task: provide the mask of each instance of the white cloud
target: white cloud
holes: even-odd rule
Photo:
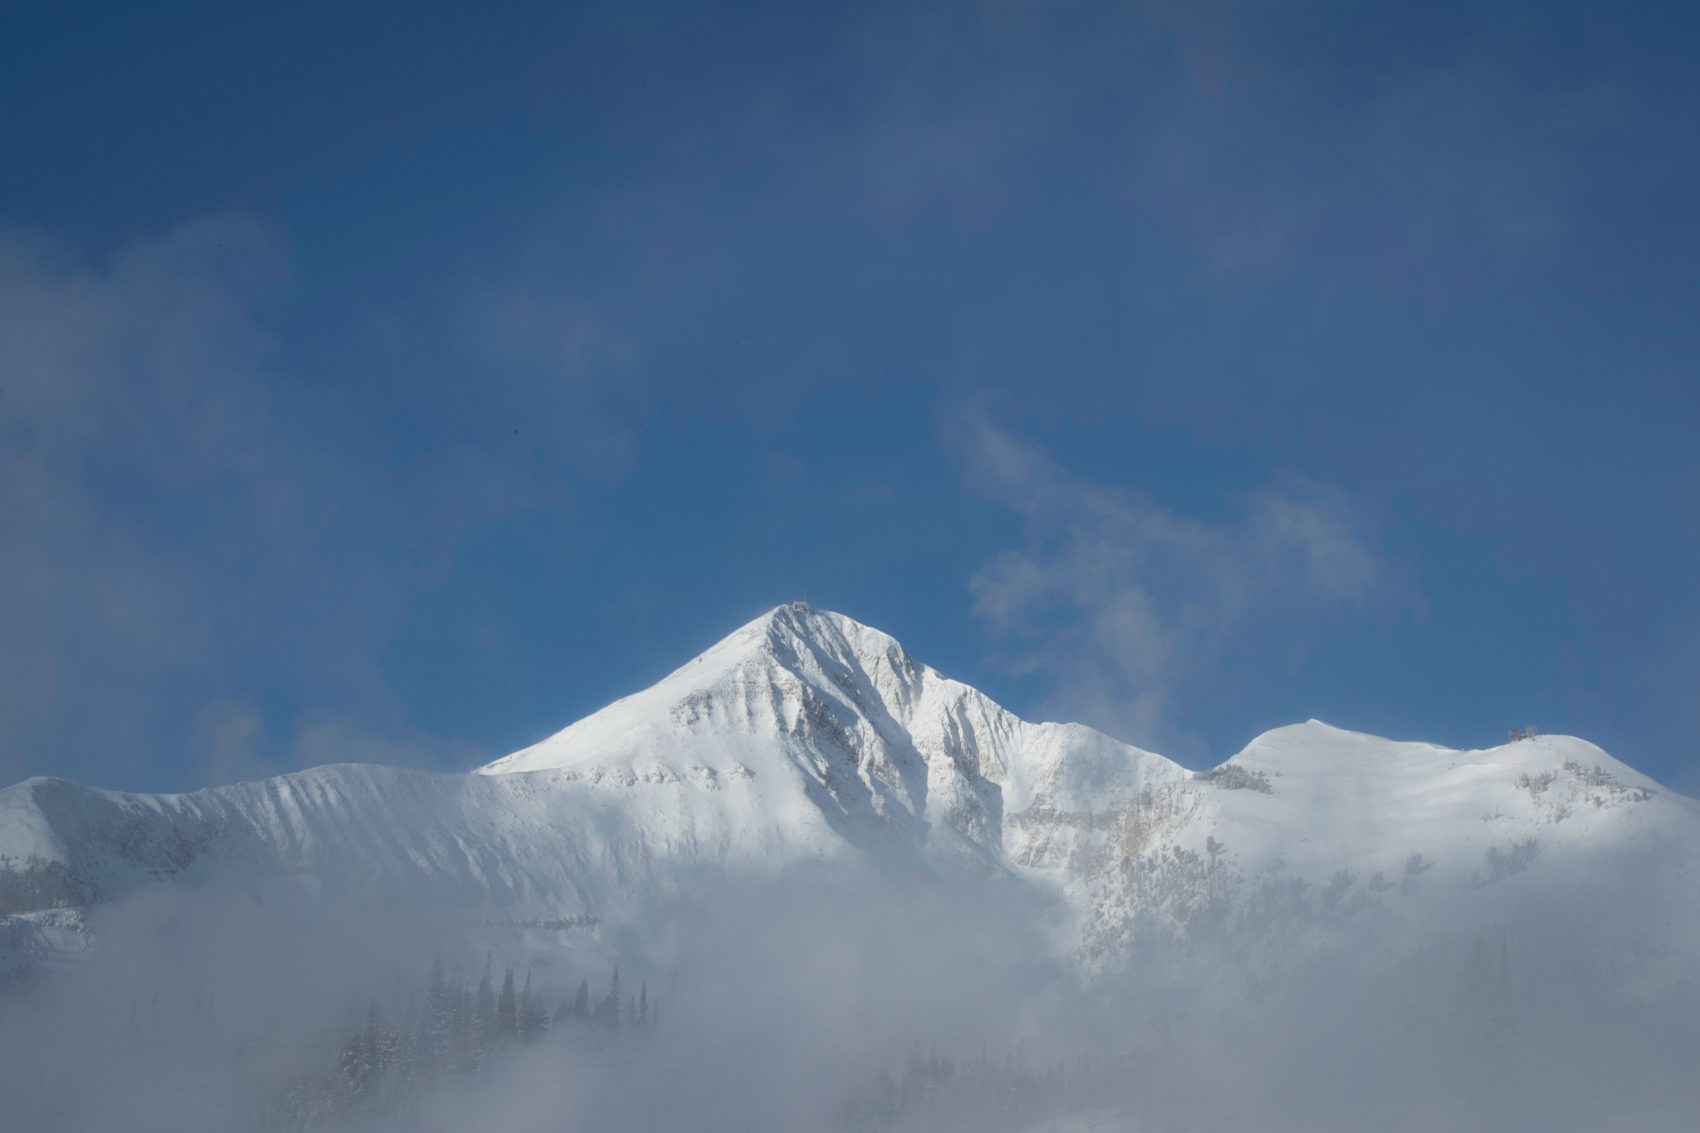
[[[640,453],[635,419],[650,396],[634,345],[612,329],[616,323],[599,305],[556,283],[527,279],[474,288],[465,300],[459,344],[481,369],[481,396],[489,400],[488,411],[520,424],[522,444],[544,443],[551,457],[586,475],[618,476],[628,470]],[[512,491],[512,476],[506,477],[501,490]]]
[[[1191,704],[1226,653],[1277,622],[1297,634],[1329,612],[1362,608],[1387,589],[1386,568],[1338,493],[1300,484],[1262,489],[1248,498],[1231,518],[1211,523],[1180,515],[1130,490],[1099,484],[1072,475],[1040,450],[971,413],[953,424],[951,435],[968,486],[1017,514],[1023,520],[1024,543],[989,560],[970,581],[976,615],[1007,645],[1004,662],[1016,672],[1043,673],[1052,690],[1042,712],[1091,724],[1137,743],[1157,746],[1174,741],[1176,711]]]
[[[421,379],[397,359],[366,387],[295,381],[275,352],[266,314],[288,280],[281,243],[267,226],[236,216],[191,222],[162,236],[127,241],[103,259],[84,258],[35,235],[0,234],[0,595],[0,784],[47,772],[135,788],[200,785],[194,774],[226,781],[338,758],[466,766],[481,756],[412,733],[394,700],[385,655],[419,594],[439,585],[458,541],[490,519],[528,506],[574,473],[616,475],[636,450],[616,397],[626,356],[579,305],[538,300],[484,313],[475,381],[460,366]],[[452,422],[435,445],[399,444],[389,430],[396,397],[425,422]],[[274,710],[264,716],[248,704],[258,698]]]
[[[254,704],[240,700],[221,700],[203,705],[191,720],[189,754],[193,760],[193,782],[200,787],[252,780],[331,763],[357,762],[407,766],[470,768],[488,760],[489,755],[464,744],[431,737],[403,727],[373,729],[323,707],[302,713],[286,728],[275,727]]]
[[[152,533],[146,513],[172,520],[179,494],[191,485],[227,485],[252,507],[269,494],[259,471],[266,400],[252,374],[267,345],[249,310],[255,294],[280,277],[281,261],[263,229],[228,218],[189,226],[162,239],[131,243],[101,266],[74,262],[51,246],[14,237],[0,239],[0,531],[0,686],[0,774],[12,764],[35,769],[59,754],[131,751],[157,714],[161,677],[205,662],[211,629],[198,578],[176,549]]]

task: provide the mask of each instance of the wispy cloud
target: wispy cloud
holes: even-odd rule
[[[640,452],[635,421],[653,396],[631,340],[614,330],[615,320],[595,302],[560,282],[525,279],[472,287],[464,303],[458,345],[486,380],[480,386],[486,414],[503,414],[514,423],[521,447],[544,445],[557,460],[584,474],[615,476],[627,471]]]
[[[338,421],[292,383],[277,357],[265,312],[289,284],[284,243],[268,225],[225,215],[125,243],[103,259],[88,259],[37,235],[0,235],[0,552],[0,785],[31,773],[56,772],[122,786],[202,785],[194,777],[237,778],[325,759],[476,760],[395,728],[400,741],[345,719],[351,701],[369,718],[394,717],[382,673],[384,648],[422,570],[397,570],[387,547],[431,545],[407,541],[411,496],[378,502],[381,466],[362,446],[337,440]],[[275,694],[291,708],[271,708],[296,722],[277,736],[249,701]]]
[[[1318,81],[1318,47],[1354,22],[1329,5],[1175,4],[1152,0],[1097,8],[1088,16],[1071,4],[987,2],[968,21],[920,8],[861,23],[839,35],[828,72],[850,76],[858,96],[832,117],[777,86],[725,118],[742,138],[790,138],[795,147],[781,167],[804,202],[829,201],[846,213],[883,224],[988,226],[1028,207],[1034,187],[1064,176],[1119,202],[1133,231],[1149,226],[1186,248],[1189,270],[1207,285],[1266,285],[1298,269],[1335,275],[1353,286],[1398,292],[1453,289],[1487,270],[1542,269],[1575,232],[1577,180],[1611,94],[1573,68],[1545,76],[1506,65],[1527,47],[1525,36],[1494,12],[1463,13],[1437,45],[1414,51],[1392,21],[1378,34],[1363,25],[1365,78],[1347,89]]]
[[[1362,608],[1389,589],[1388,568],[1341,494],[1308,483],[1266,487],[1247,496],[1230,519],[1208,521],[1181,515],[1133,490],[1093,482],[1073,475],[1037,447],[972,412],[951,424],[950,438],[968,486],[1021,517],[1025,541],[989,560],[970,580],[975,613],[1005,646],[1004,662],[1018,672],[1041,674],[1050,690],[1042,712],[1091,724],[1131,741],[1156,746],[1177,742],[1177,714],[1195,704],[1221,658],[1252,634],[1295,613],[1309,617]]]
[[[264,510],[280,503],[261,473],[265,396],[253,376],[267,339],[249,313],[253,297],[282,278],[282,260],[266,231],[242,220],[222,219],[191,226],[163,238],[130,244],[100,267],[74,261],[49,244],[15,237],[0,240],[0,525],[0,593],[0,749],[0,778],[14,762],[39,768],[48,751],[131,751],[157,713],[161,678],[207,661],[211,622],[197,572],[153,529],[185,522],[177,503],[185,493],[215,485],[243,510]]]
[[[190,720],[188,754],[192,762],[192,782],[198,786],[211,786],[255,779],[332,763],[357,762],[406,766],[471,767],[489,757],[470,745],[444,740],[405,728],[374,729],[322,707],[303,712],[286,727],[275,726],[254,703],[244,700],[220,700],[202,705]]]

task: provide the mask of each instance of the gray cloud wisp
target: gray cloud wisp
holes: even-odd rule
[[[1321,615],[1364,608],[1388,588],[1388,568],[1341,495],[1308,483],[1265,487],[1247,496],[1235,514],[1214,522],[1182,515],[1134,491],[1088,481],[1068,472],[1044,452],[977,415],[955,423],[950,436],[968,486],[1021,518],[1024,541],[987,561],[970,581],[976,615],[1005,646],[1004,663],[1020,673],[1042,673],[1051,689],[1042,708],[1051,714],[1083,721],[1140,744],[1173,740],[1174,713],[1200,692],[1217,662],[1254,632],[1293,613]]]

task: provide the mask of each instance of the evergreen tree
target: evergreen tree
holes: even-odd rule
[[[442,959],[439,954],[433,961],[419,1023],[418,1048],[428,1064],[430,1073],[439,1073],[447,1068],[454,1039],[453,1010],[453,993],[446,976]]]
[[[588,979],[581,979],[573,1001],[572,1015],[581,1019],[587,1019],[590,1014],[590,1009]]]
[[[622,1008],[621,997],[621,986],[617,964],[613,972],[610,989],[597,1008],[595,1015],[596,1021],[616,1032],[620,1028]]]
[[[495,1033],[500,1040],[510,1040],[518,1035],[518,1005],[513,970],[510,966],[506,969],[500,995],[497,1002]]]
[[[379,1060],[380,1028],[377,1006],[374,1002],[369,1008],[366,1025],[343,1041],[339,1061],[343,1089],[352,1107],[367,1107],[373,1102],[377,1093],[380,1070]]]
[[[635,1018],[635,1025],[640,1029],[645,1028],[649,1021],[650,1015],[647,991],[647,980],[641,982],[637,1011]]]
[[[519,1034],[525,1041],[534,1042],[542,1038],[548,1029],[548,1018],[542,996],[532,991],[532,977],[529,968],[520,997],[519,1012]]]
[[[899,1114],[900,1104],[897,1085],[889,1069],[882,1063],[874,1080],[873,1091],[870,1108],[879,1124],[887,1124]]]
[[[481,1047],[486,1046],[489,1039],[496,1032],[496,1013],[491,972],[491,960],[487,952],[485,967],[476,994],[474,1028],[477,1032]]]
[[[478,1002],[473,993],[462,987],[457,987],[454,1016],[455,1027],[454,1064],[458,1070],[475,1071],[484,1064],[488,1048],[488,1032],[484,1024],[485,1016],[479,1009]]]

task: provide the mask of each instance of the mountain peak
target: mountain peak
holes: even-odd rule
[[[906,672],[918,667],[898,641],[886,633],[839,613],[795,601],[776,606],[738,628],[637,696],[662,695],[676,698],[726,683],[731,674],[744,670],[746,682],[752,671],[772,673],[782,669],[798,676],[822,670],[837,683],[853,672],[889,667]]]
[[[771,641],[776,637],[800,638],[819,644],[852,642],[880,653],[901,646],[890,635],[843,614],[815,607],[800,599],[777,606],[750,624],[764,629]]]
[[[843,614],[813,606],[799,600],[775,606],[730,633],[669,676],[686,673],[710,658],[730,660],[757,650],[771,653],[775,648],[794,648],[798,642],[808,642],[818,646],[841,646],[847,644],[881,653],[902,647],[889,635]]]
[[[1224,893],[1323,892],[1347,878],[1346,908],[1379,908],[1451,887],[1473,901],[1542,854],[1531,884],[1612,853],[1699,844],[1700,805],[1677,799],[1583,741],[1553,735],[1471,750],[1383,739],[1312,720],[1264,732],[1224,766],[1202,775],[1080,725],[1028,722],[910,657],[894,638],[842,614],[791,601],[756,616],[659,681],[468,777],[346,765],[178,796],[127,796],[40,778],[0,793],[0,889],[7,882],[7,859],[56,862],[112,895],[183,872],[195,861],[313,878],[330,892],[362,893],[363,879],[484,910],[505,903],[545,918],[588,917],[617,932],[709,869],[774,871],[799,862],[875,862],[885,869],[962,867],[976,874],[1033,880],[1077,916],[1086,957],[1112,956],[1155,924],[1186,925]]]
[[[893,637],[844,615],[795,600],[773,608],[747,622],[651,686],[623,698],[538,743],[479,769],[486,772],[540,770],[640,753],[644,760],[667,750],[683,757],[680,745],[693,735],[691,760],[703,758],[702,735],[706,732],[745,737],[795,729],[797,711],[820,713],[834,703],[850,711],[881,704],[886,715],[923,680],[943,680],[913,660]]]
[[[795,623],[805,623],[810,619],[822,615],[840,618],[845,617],[826,610],[818,610],[805,600],[793,600],[773,608],[764,617],[769,621],[785,620]]]
[[[534,745],[479,769],[485,775],[546,771],[593,784],[692,784],[732,805],[761,808],[826,824],[871,854],[901,847],[937,860],[966,860],[995,873],[1008,859],[1037,868],[1089,851],[1103,832],[1090,820],[1059,832],[1044,824],[1005,823],[1006,812],[1093,814],[1122,805],[1154,786],[1181,780],[1180,765],[1079,726],[1025,722],[967,684],[950,679],[912,658],[892,636],[836,612],[790,601],[749,621],[651,687],[616,702]],[[672,807],[688,796],[659,794]]]

